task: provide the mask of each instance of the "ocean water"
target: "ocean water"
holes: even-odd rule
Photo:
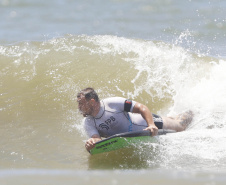
[[[213,185],[226,183],[226,72],[226,15],[226,2],[219,0],[206,1],[200,0],[195,1],[189,0],[178,1],[174,0],[160,0],[156,1],[144,0],[109,0],[105,1],[77,0],[37,1],[33,0],[0,0],[0,131],[0,184],[115,184],[198,184]],[[99,94],[101,99],[111,96],[121,96],[133,99],[147,105],[153,113],[161,115],[175,115],[187,110],[192,110],[195,116],[193,121],[186,131],[158,137],[158,143],[148,143],[134,151],[120,150],[109,153],[92,156],[85,150],[84,145],[87,138],[83,130],[82,124],[83,118],[78,112],[76,100],[77,91],[89,86],[94,87]]]

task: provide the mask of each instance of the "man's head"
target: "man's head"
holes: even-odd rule
[[[82,90],[77,94],[77,97],[78,107],[80,111],[83,115],[84,116],[90,115],[95,116],[98,112],[97,108],[100,108],[96,106],[98,106],[100,101],[98,96],[94,89],[89,87]]]

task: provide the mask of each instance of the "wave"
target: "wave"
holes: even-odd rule
[[[197,51],[186,49],[180,46],[181,40],[172,44],[159,41],[151,41],[127,38],[108,35],[97,35],[93,36],[81,35],[77,36],[71,35],[40,42],[23,42],[6,46],[0,46],[0,63],[1,93],[0,91],[1,103],[0,111],[1,117],[1,125],[5,125],[9,133],[10,125],[14,127],[15,137],[22,134],[27,139],[38,133],[43,132],[47,135],[46,125],[51,130],[59,131],[63,128],[70,132],[79,132],[83,138],[84,134],[81,127],[82,118],[78,113],[76,102],[76,95],[79,90],[89,86],[94,87],[102,98],[113,96],[122,96],[136,100],[149,106],[152,112],[162,115],[174,115],[190,109],[195,113],[194,120],[188,131],[196,133],[199,130],[206,130],[206,135],[202,138],[209,138],[209,128],[214,135],[215,131],[220,133],[220,137],[224,137],[219,130],[225,129],[226,107],[226,72],[225,74],[226,63],[224,59],[211,57],[206,54],[201,54]],[[33,133],[34,129],[31,125],[41,125],[38,132]],[[195,151],[197,148],[196,141],[192,140]],[[213,147],[213,151],[218,151],[218,148]],[[183,144],[181,141],[179,146],[174,144],[180,148]],[[166,152],[166,157],[172,155]],[[203,146],[203,151],[206,151]]]
[[[199,111],[225,111],[224,101],[225,83],[225,60],[189,52],[189,51],[179,46],[161,42],[130,39],[108,35],[100,36],[90,36],[82,35],[80,36],[69,36],[50,40],[42,42],[25,42],[14,45],[0,47],[1,64],[1,81],[2,91],[1,96],[4,101],[2,109],[6,110],[10,103],[10,99],[15,99],[12,104],[19,101],[23,101],[29,97],[25,102],[42,107],[45,105],[51,109],[57,106],[72,106],[70,102],[74,103],[76,96],[76,92],[85,87],[90,86],[95,87],[101,98],[112,96],[123,96],[140,101],[150,106],[154,112],[166,113],[170,111],[174,113],[188,109],[196,109]],[[14,106],[18,107],[18,103]]]

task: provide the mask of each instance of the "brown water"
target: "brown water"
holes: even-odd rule
[[[0,46],[0,75],[1,81],[0,100],[0,133],[1,137],[0,146],[0,184],[82,184],[107,182],[107,184],[137,184],[151,182],[155,184],[225,184],[226,157],[225,135],[226,105],[225,60],[208,56],[201,56],[187,51],[181,47],[159,42],[130,39],[113,36],[84,36],[67,36],[46,41],[34,42],[23,42],[7,46]],[[148,105],[153,112],[162,115],[173,115],[191,109],[195,114],[194,120],[187,131],[175,134],[159,137],[159,143],[147,143],[146,147],[138,147],[136,151],[129,152],[125,150],[121,150],[110,153],[91,156],[84,148],[84,143],[87,138],[82,128],[82,117],[77,111],[76,95],[79,90],[89,86],[95,87],[101,98],[112,96],[121,96],[130,98]]]

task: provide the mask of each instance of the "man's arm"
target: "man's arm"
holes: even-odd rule
[[[151,136],[154,136],[158,134],[158,129],[155,124],[153,120],[153,117],[151,112],[148,108],[148,107],[140,103],[136,103],[134,106],[133,111],[133,113],[137,113],[142,115],[142,116],[145,120],[147,123],[148,127],[145,129],[143,130],[148,130],[154,134]]]
[[[89,139],[87,140],[85,146],[87,150],[88,151],[89,151],[93,148],[95,147],[95,143],[101,140],[100,136],[95,134],[96,135],[94,135]]]

